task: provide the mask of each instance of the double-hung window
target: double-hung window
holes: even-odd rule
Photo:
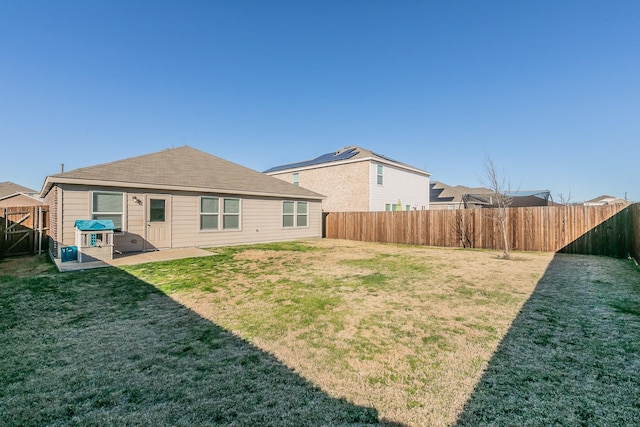
[[[219,199],[214,197],[202,197],[200,200],[200,230],[218,230],[219,218]]]
[[[91,207],[92,219],[101,220],[112,220],[114,224],[114,231],[121,232],[123,225],[123,217],[124,213],[123,208],[124,205],[122,192],[92,192],[92,205]]]
[[[240,199],[223,198],[223,230],[240,230]]]
[[[204,231],[209,230],[240,230],[240,199],[235,198],[201,197],[200,202],[200,230]]]
[[[301,227],[308,227],[308,202],[300,201],[283,201],[283,221],[282,223],[284,228]]]
[[[377,165],[377,184],[379,185],[383,185],[383,165]]]
[[[299,186],[299,173],[293,173],[292,177],[292,181],[293,185]]]

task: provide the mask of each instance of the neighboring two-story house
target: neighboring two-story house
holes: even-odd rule
[[[273,167],[263,173],[327,196],[321,205],[324,212],[415,210],[429,210],[429,182],[431,174],[425,171],[357,146],[349,146],[335,152],[325,154],[310,160]]]

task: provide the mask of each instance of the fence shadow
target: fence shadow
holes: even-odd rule
[[[376,410],[330,396],[267,353],[176,302],[149,284],[115,267],[77,273],[51,274],[24,278],[8,276],[0,270],[0,328],[3,332],[0,350],[5,372],[0,377],[0,408],[0,424],[27,425],[239,425],[246,426],[353,425],[395,425],[380,421]]]
[[[609,256],[620,258],[626,258],[630,256],[634,253],[634,241],[633,226],[633,214],[638,205],[627,207],[589,230],[565,246],[557,251],[561,253],[598,255]]]
[[[481,379],[457,420],[456,426],[535,425],[638,425],[640,421],[640,347],[637,338],[640,331],[640,273],[631,261],[604,257],[557,254],[500,344]]]

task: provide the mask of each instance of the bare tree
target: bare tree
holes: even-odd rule
[[[465,222],[461,210],[457,210],[451,212],[454,214],[454,220],[452,226],[457,239],[460,245],[464,248],[472,248],[472,239],[469,228]]]
[[[558,200],[559,203],[563,205],[569,205],[571,202],[572,197],[571,192],[570,190],[568,193],[568,194],[559,193],[557,196]]]
[[[510,252],[507,226],[508,212],[508,208],[512,202],[512,198],[509,194],[510,190],[510,185],[503,173],[499,173],[492,158],[486,154],[484,164],[484,177],[482,181],[483,185],[491,191],[491,198],[490,203],[495,209],[495,219],[498,224],[502,236],[504,248],[503,259],[510,259]]]

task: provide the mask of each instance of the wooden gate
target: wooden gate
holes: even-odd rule
[[[38,253],[45,249],[47,242],[46,238],[48,227],[48,206],[28,206],[26,207],[10,207],[0,208],[0,257]]]

